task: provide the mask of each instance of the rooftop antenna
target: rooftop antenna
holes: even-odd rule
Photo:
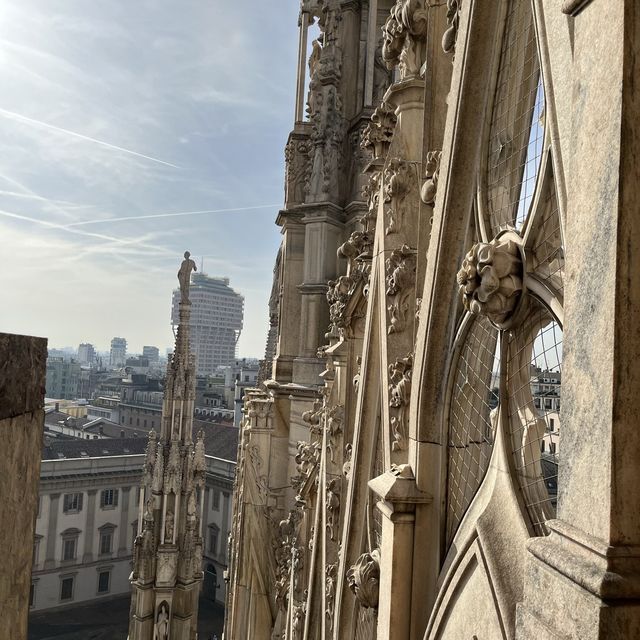
[[[204,259],[202,255],[201,259],[201,263],[200,272],[203,273],[203,269]]]

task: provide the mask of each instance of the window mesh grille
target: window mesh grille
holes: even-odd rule
[[[376,637],[377,625],[377,618],[375,610],[358,606],[357,615],[355,639],[358,640],[370,640]]]
[[[531,0],[510,0],[508,7],[489,136],[488,163],[486,181],[488,216],[487,222],[491,237],[506,228],[514,227],[520,229],[526,219],[533,198],[543,150],[544,128],[544,92],[541,80]]]
[[[381,547],[382,531],[382,514],[376,505],[377,501],[376,495],[369,489],[369,501],[371,512],[372,533],[371,538],[371,550]],[[376,444],[372,478],[379,477],[384,471],[383,435],[380,421],[378,422]]]
[[[536,215],[534,230],[532,236],[531,248],[527,250],[528,264],[529,270],[541,281],[555,290],[559,294],[563,294],[564,270],[564,253],[560,223],[559,207],[555,187],[552,180],[549,180],[539,204],[539,209]]]
[[[494,439],[494,426],[491,419],[491,414],[498,404],[499,370],[498,343],[498,332],[485,317],[478,317],[472,321],[471,327],[467,333],[455,368],[449,413],[448,446],[447,521],[447,545],[451,542],[460,522],[480,485],[488,466]]]
[[[509,393],[509,420],[512,448],[517,476],[536,535],[547,534],[546,520],[555,517],[559,450],[562,349],[562,330],[546,308],[535,301],[535,308],[524,323],[513,332],[510,339],[507,369],[507,382]]]

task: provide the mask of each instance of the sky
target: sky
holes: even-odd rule
[[[4,0],[0,17],[0,239],[0,331],[48,337],[50,347],[74,346],[87,341],[103,351],[115,335],[127,338],[130,352],[141,351],[143,345],[170,346],[173,341],[170,324],[171,292],[177,285],[176,275],[185,249],[211,276],[229,276],[231,286],[245,296],[245,321],[237,352],[242,356],[263,356],[268,322],[267,305],[280,233],[274,221],[283,200],[284,144],[293,124],[299,0],[245,3],[222,0],[111,0],[102,3],[83,0]]]

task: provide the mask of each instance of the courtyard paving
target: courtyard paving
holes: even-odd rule
[[[97,601],[93,603],[51,612],[44,611],[30,614],[29,621],[28,640],[127,640],[130,599],[128,595],[114,599]],[[221,639],[224,615],[224,608],[220,605],[201,597],[199,604],[199,619],[198,630],[200,640],[208,640],[214,633]]]

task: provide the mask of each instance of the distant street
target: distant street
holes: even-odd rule
[[[130,599],[128,595],[111,600],[102,600],[88,604],[52,612],[45,611],[31,614],[29,618],[28,640],[127,640]],[[224,607],[200,597],[198,630],[200,640],[207,640],[214,633],[221,637],[224,617]]]

